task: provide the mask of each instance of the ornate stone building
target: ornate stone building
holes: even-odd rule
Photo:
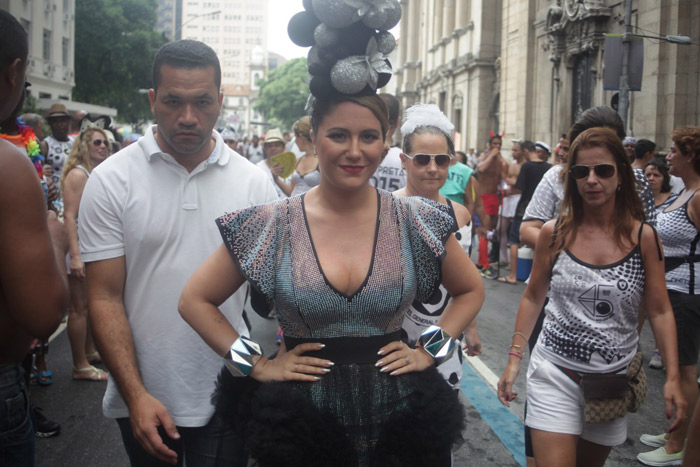
[[[396,77],[397,93],[405,106],[418,102],[431,102],[439,105],[454,122],[460,134],[460,149],[483,148],[491,130],[505,133],[506,149],[510,139],[525,138],[555,143],[582,111],[593,106],[611,103],[616,91],[603,91],[605,33],[620,34],[624,32],[625,2],[619,0],[404,0]],[[653,139],[661,151],[670,147],[670,130],[680,125],[700,125],[700,3],[696,0],[632,0],[634,33],[663,36],[677,34],[689,36],[695,45],[681,45],[655,40],[644,39],[644,63],[641,91],[632,92],[627,133],[636,137]]]
[[[625,2],[617,0],[503,0],[503,16],[500,94],[500,123],[508,138],[526,137],[555,143],[559,137],[585,109],[598,105],[611,105],[617,91],[603,91],[605,33],[622,34],[624,30]],[[627,133],[638,138],[655,140],[660,151],[670,147],[670,132],[675,127],[685,125],[700,125],[700,46],[674,44],[663,41],[644,39],[644,63],[641,91],[631,93]],[[700,2],[693,0],[632,0],[632,23],[634,33],[659,36],[680,34],[690,36],[695,45],[700,43]]]
[[[501,45],[501,0],[402,0],[403,13],[400,25],[399,58],[396,70],[396,93],[405,108],[417,102],[438,104],[455,125],[458,136],[458,146],[463,149],[470,147],[481,148],[485,143],[490,131],[498,128],[498,61]]]

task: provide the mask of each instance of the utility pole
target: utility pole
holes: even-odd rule
[[[625,0],[625,31],[622,36],[622,65],[620,77],[619,92],[619,104],[618,111],[623,121],[625,132],[627,129],[628,115],[630,98],[629,75],[629,66],[630,52],[632,37],[631,22],[632,4],[632,0]]]

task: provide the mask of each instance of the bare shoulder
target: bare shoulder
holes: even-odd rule
[[[469,210],[463,205],[459,203],[453,202],[452,204],[455,214],[457,220],[458,228],[462,228],[465,225],[471,220],[471,216]]]

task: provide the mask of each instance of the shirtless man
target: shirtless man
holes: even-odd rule
[[[0,172],[4,174],[4,180],[0,188],[0,322],[0,398],[9,402],[14,399],[27,402],[19,404],[6,403],[0,406],[0,458],[9,465],[34,465],[34,429],[28,413],[29,399],[24,380],[24,373],[20,363],[28,352],[34,338],[48,338],[59,324],[68,303],[68,296],[65,272],[58,267],[66,261],[54,251],[64,252],[66,240],[62,225],[53,212],[47,214],[45,198],[35,169],[29,159],[5,141],[0,141]],[[17,20],[6,11],[0,10],[0,111],[0,122],[9,117],[24,95],[28,49],[26,33]],[[37,293],[37,284],[41,284],[41,293]]]
[[[485,212],[489,219],[484,222],[490,231],[494,230],[497,224],[499,203],[498,191],[501,180],[506,178],[508,173],[508,165],[501,153],[502,137],[495,135],[489,139],[489,149],[480,156],[476,168]],[[485,277],[496,279],[495,274],[489,269],[488,246],[488,241],[485,236],[481,236],[479,240],[479,253],[478,264],[483,266],[483,273]],[[495,248],[499,248],[496,243]]]
[[[513,160],[508,166],[508,172],[505,181],[508,186],[505,192],[505,196],[503,203],[501,218],[501,224],[499,228],[500,238],[505,239],[509,237],[510,226],[516,210],[521,195],[516,189],[514,192],[513,188],[520,172],[521,167],[524,162],[529,160],[527,156],[527,152],[522,150],[521,141],[514,141],[512,146],[511,153]],[[510,242],[501,242],[500,258],[504,260],[508,257],[508,249],[510,246],[510,259],[511,263],[517,259],[517,247],[515,250],[515,255],[513,255],[513,244]]]

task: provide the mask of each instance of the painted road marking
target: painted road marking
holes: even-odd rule
[[[483,419],[491,428],[496,435],[512,454],[514,458],[521,466],[525,466],[526,461],[525,457],[524,434],[522,421],[498,400],[495,390],[497,386],[498,378],[478,357],[467,357],[463,366],[463,375],[461,383],[461,390],[470,402],[477,410]]]

